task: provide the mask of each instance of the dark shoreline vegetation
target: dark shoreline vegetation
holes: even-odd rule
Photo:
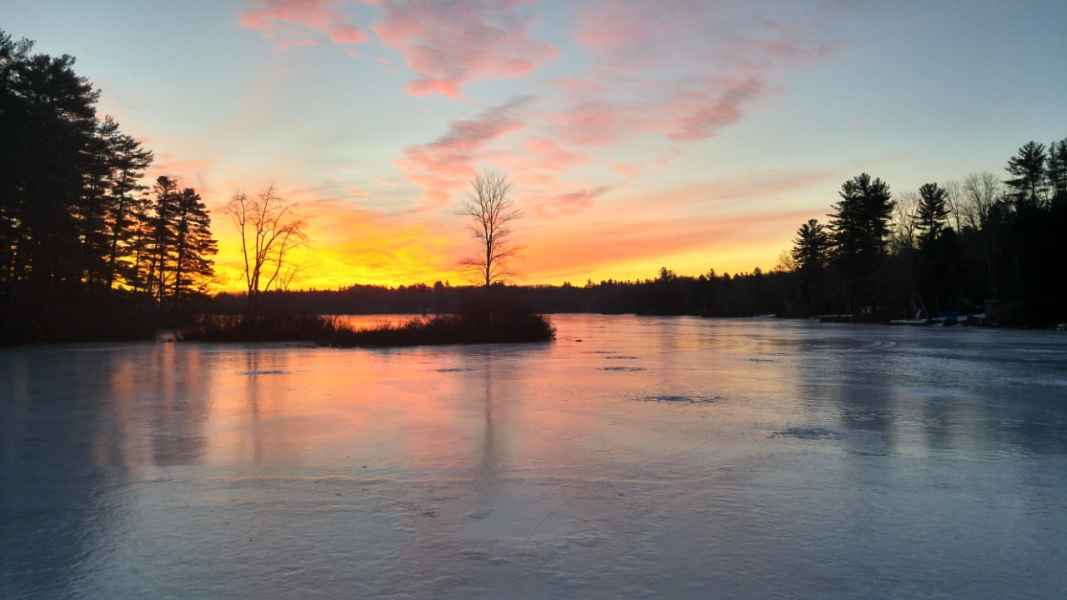
[[[270,285],[294,274],[283,261],[286,251],[305,241],[302,223],[270,189],[255,198],[238,193],[228,209],[241,225],[254,228],[253,240],[281,238],[280,247],[256,249],[254,266],[246,265],[247,293],[209,295],[217,249],[211,215],[197,191],[166,175],[145,181],[155,156],[109,116],[97,115],[98,89],[74,71],[74,57],[34,54],[32,41],[16,40],[0,30],[0,172],[0,344],[151,339],[161,330],[183,330],[191,340],[299,341],[364,346],[551,340],[545,313],[587,313],[735,317],[774,314],[783,317],[833,316],[836,321],[927,323],[939,315],[946,324],[963,315],[980,324],[1021,327],[1049,327],[1067,321],[1063,258],[1067,253],[1067,138],[1047,145],[1029,141],[1007,160],[1004,174],[974,173],[958,182],[927,183],[915,191],[893,192],[883,180],[864,173],[843,182],[826,224],[812,218],[799,228],[795,242],[771,272],[678,274],[665,267],[649,280],[534,286],[504,286],[502,264],[515,250],[503,236],[508,221],[517,216],[505,177],[478,178],[478,202],[466,206],[464,214],[484,224],[487,212],[503,221],[480,234],[490,252],[473,262],[484,285],[353,286],[336,290],[279,291]],[[314,314],[430,313],[441,316],[370,332],[352,332]],[[254,214],[269,215],[266,225]]]
[[[192,341],[217,342],[305,342],[340,348],[348,347],[377,348],[428,345],[518,343],[548,342],[555,339],[555,329],[544,316],[526,311],[498,311],[489,313],[467,313],[414,317],[405,323],[396,325],[383,325],[366,329],[354,329],[346,326],[335,317],[316,315],[280,314],[252,319],[241,315],[217,315],[203,318],[199,324],[182,331],[181,338]]]

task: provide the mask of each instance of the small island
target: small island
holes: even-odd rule
[[[427,345],[523,343],[549,342],[555,339],[555,329],[546,317],[522,308],[501,308],[490,311],[415,317],[400,325],[387,324],[367,329],[357,329],[347,326],[335,317],[316,315],[294,315],[280,314],[251,319],[241,316],[216,316],[204,319],[201,323],[181,332],[182,340],[212,342],[306,342],[324,346],[343,348],[350,347],[376,348]]]

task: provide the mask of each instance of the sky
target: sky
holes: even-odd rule
[[[77,70],[102,90],[99,113],[112,115],[157,155],[151,175],[170,174],[198,190],[212,209],[219,244],[216,289],[240,289],[240,256],[234,227],[218,210],[239,190],[253,195],[272,185],[307,219],[310,244],[298,256],[296,287],[333,288],[353,284],[469,283],[458,263],[477,248],[458,211],[475,174],[490,170],[509,176],[522,217],[513,229],[523,252],[512,267],[515,283],[530,284],[653,277],[661,265],[683,274],[772,270],[803,221],[825,217],[842,182],[863,171],[884,178],[897,194],[987,169],[1000,175],[1007,159],[1022,143],[1067,137],[1067,1],[750,1],[318,0],[60,0],[0,0],[0,25],[12,35],[37,40],[37,51],[77,56]]]

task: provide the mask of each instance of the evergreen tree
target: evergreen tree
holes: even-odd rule
[[[1049,155],[1047,171],[1048,182],[1052,192],[1052,198],[1061,201],[1067,200],[1067,138],[1058,142],[1054,142],[1049,145]]]
[[[0,34],[0,76],[3,120],[4,170],[0,175],[5,187],[3,212],[7,281],[28,279],[37,295],[79,286],[83,277],[82,245],[85,233],[80,220],[84,197],[86,165],[93,155],[92,144],[96,131],[95,106],[98,94],[87,80],[73,72],[74,58],[66,55],[56,58],[44,54],[30,55],[32,44],[25,41],[13,44],[7,34]]]
[[[103,276],[108,253],[108,229],[109,203],[112,184],[113,160],[112,151],[115,138],[119,135],[118,124],[109,116],[97,124],[95,131],[84,152],[83,189],[79,204],[75,209],[80,231],[81,253],[83,279],[89,286],[97,283]]]
[[[862,302],[877,312],[881,270],[890,229],[889,224],[894,205],[888,184],[881,180],[864,173],[844,183],[839,193],[840,200],[835,204],[830,223],[834,252],[834,260],[840,268],[844,277],[848,302],[852,310],[858,309],[857,302]]]
[[[1046,149],[1044,145],[1032,141],[1019,148],[1017,154],[1009,159],[1007,170],[1013,177],[1005,182],[1016,205],[1016,209],[1040,206],[1045,199],[1046,167]]]
[[[153,189],[153,199],[151,211],[147,217],[147,233],[146,248],[148,272],[144,274],[147,287],[146,291],[161,303],[165,301],[170,276],[174,273],[176,226],[177,205],[179,198],[178,186],[175,180],[166,176],[159,176]]]
[[[131,289],[138,288],[137,265],[136,257],[142,245],[143,224],[149,209],[149,200],[142,194],[146,188],[141,182],[145,171],[153,161],[153,152],[143,148],[139,141],[127,135],[119,135],[112,140],[111,151],[112,166],[114,171],[108,204],[106,276],[106,287],[111,288],[120,283]]]
[[[828,263],[831,241],[826,226],[822,224],[816,219],[811,219],[798,229],[791,254],[801,281],[803,299],[808,311],[821,309],[823,302],[823,292],[824,272]]]
[[[217,251],[217,244],[211,233],[210,226],[211,220],[206,207],[199,194],[190,188],[186,188],[177,195],[174,218],[175,222],[175,253],[172,297],[176,302],[194,293],[203,293],[206,289],[206,285],[213,275],[213,258]]]
[[[925,248],[938,239],[943,231],[948,214],[948,208],[946,202],[946,190],[935,183],[928,183],[920,187],[919,192],[920,200],[914,220],[916,228],[920,231],[919,242],[920,248]]]
[[[793,248],[792,255],[798,270],[805,273],[820,272],[825,268],[829,259],[830,239],[825,225],[821,224],[817,219],[811,219],[798,229]]]
[[[6,297],[13,281],[20,275],[22,258],[17,251],[25,233],[21,216],[25,209],[22,176],[19,171],[25,164],[23,144],[31,135],[27,112],[27,104],[17,92],[21,66],[28,61],[28,54],[32,48],[32,43],[27,40],[15,41],[10,36],[0,29],[0,131],[5,133],[0,138],[0,292]]]

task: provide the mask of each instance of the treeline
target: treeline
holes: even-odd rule
[[[718,275],[714,271],[695,277],[679,276],[664,267],[657,278],[640,281],[617,281],[587,282],[585,286],[562,285],[518,286],[494,284],[490,292],[495,301],[507,306],[519,306],[543,313],[589,312],[611,314],[632,313],[654,315],[697,315],[730,317],[784,312],[789,278],[782,272],[763,273],[757,268],[751,273]],[[259,302],[265,313],[362,314],[403,313],[418,314],[461,313],[467,306],[480,302],[486,292],[484,286],[454,286],[439,282],[431,286],[422,284],[393,287],[358,285],[336,290],[274,291],[260,295]],[[244,294],[218,294],[212,301],[213,311],[224,314],[240,314],[245,308]]]
[[[1066,321],[1063,256],[1067,256],[1067,147],[1066,139],[1047,145],[1030,141],[1008,160],[1004,178],[988,172],[969,175],[962,182],[926,183],[914,192],[893,193],[886,181],[863,173],[843,183],[825,224],[814,218],[800,226],[794,243],[771,273],[755,269],[751,273],[681,276],[663,267],[657,277],[641,281],[589,281],[583,286],[493,286],[497,298],[541,312],[585,312],[728,317],[773,314],[782,316],[847,315],[862,321],[885,321],[897,318],[927,318],[943,313],[987,313],[988,322],[1009,325],[1044,325]],[[481,293],[480,286],[455,286],[440,283],[391,288],[359,285],[333,291],[270,292],[259,300],[267,311],[327,314],[360,313],[431,313],[458,312]],[[224,313],[239,313],[244,297],[224,294],[213,299],[214,310]]]
[[[896,317],[923,318],[943,313],[985,313],[993,322],[1016,325],[1046,325],[1066,320],[1063,259],[1067,249],[1067,138],[1047,145],[1035,142],[1026,143],[1008,160],[1004,180],[991,173],[972,174],[962,182],[926,183],[916,191],[894,196],[886,182],[863,173],[843,184],[826,225],[813,219],[800,227],[792,250],[790,312],[801,314],[841,312],[872,321]]]
[[[208,211],[195,189],[181,187],[173,177],[159,176],[151,188],[144,183],[145,173],[153,161],[153,153],[121,129],[112,117],[98,117],[96,107],[100,94],[87,79],[74,72],[75,58],[34,53],[31,40],[16,41],[0,30],[0,198],[0,340],[11,342],[38,340],[119,338],[149,336],[162,322],[181,312],[186,300],[203,292],[213,273],[213,255],[217,252]]]

